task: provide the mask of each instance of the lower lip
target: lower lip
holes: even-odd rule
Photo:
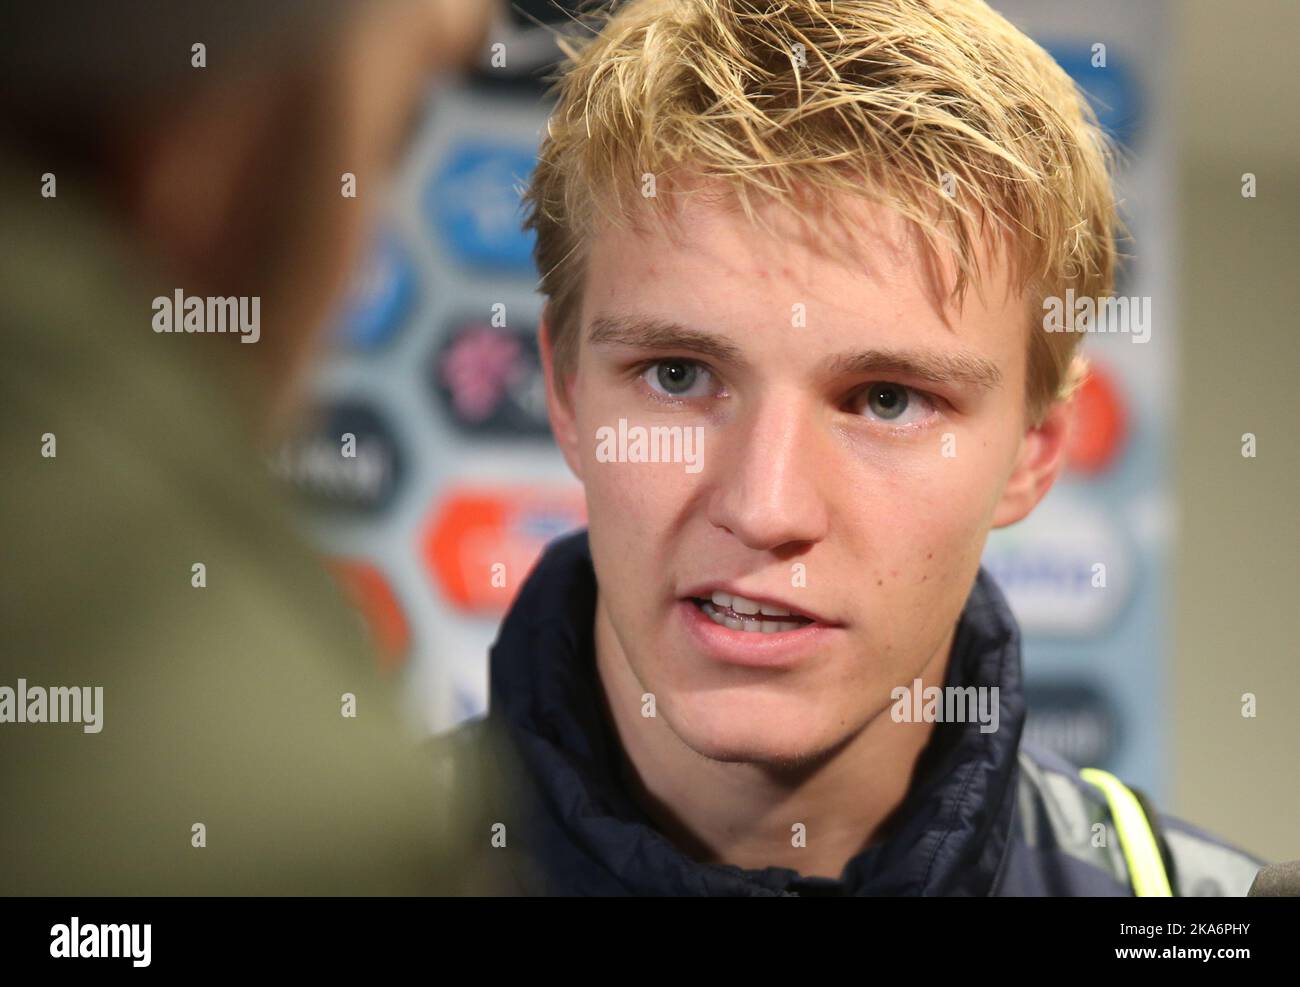
[[[826,644],[837,628],[815,622],[793,630],[768,633],[734,630],[711,620],[692,600],[678,600],[677,610],[693,642],[709,657],[724,663],[757,668],[788,668],[810,659]]]

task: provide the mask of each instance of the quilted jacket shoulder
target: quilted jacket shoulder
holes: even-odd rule
[[[1102,791],[1081,776],[1079,768],[1050,751],[1023,740],[1018,755],[1019,776],[1016,809],[1004,877],[996,893],[1003,895],[1120,895],[1132,893],[1126,862],[1107,801]],[[1264,861],[1179,819],[1156,812],[1156,828],[1163,837],[1167,872],[1175,896],[1244,896]]]

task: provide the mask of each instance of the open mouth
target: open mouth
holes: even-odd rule
[[[710,599],[691,597],[692,603],[713,622],[737,631],[756,633],[774,633],[797,630],[815,623],[811,618],[773,605],[718,591],[713,593]]]

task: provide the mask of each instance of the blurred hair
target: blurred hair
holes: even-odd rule
[[[146,125],[165,110],[179,106],[199,91],[257,69],[296,68],[316,54],[333,37],[349,11],[377,0],[59,0],[55,2],[18,1],[7,5],[0,37],[0,122],[6,140],[79,158],[93,157],[112,129]],[[204,44],[206,68],[192,66],[192,45]]]
[[[567,57],[556,86],[557,101],[526,196],[526,228],[536,231],[535,256],[548,304],[557,378],[575,363],[586,244],[600,220],[621,224],[647,205],[661,215],[668,211],[672,175],[694,175],[724,183],[752,221],[758,199],[834,208],[834,196],[863,196],[900,212],[918,233],[931,271],[954,259],[953,299],[959,302],[972,282],[980,292],[982,250],[990,244],[1006,253],[1014,286],[1029,292],[1035,311],[1049,295],[1104,296],[1113,290],[1117,217],[1111,178],[1112,149],[1081,92],[1045,51],[980,0],[630,0],[581,19],[591,37],[560,39]],[[1055,398],[1068,396],[1084,373],[1077,332],[1029,331],[1026,408],[1037,423]],[[656,174],[657,196],[643,199],[639,186],[644,173]],[[945,175],[955,184],[955,195],[943,194]]]
[[[217,294],[261,297],[265,328],[254,358],[276,375],[296,366],[318,324],[301,314],[316,311],[339,290],[339,282],[318,280],[357,211],[337,193],[349,100],[341,76],[350,33],[371,6],[398,0],[60,0],[46,4],[21,2],[6,10],[0,37],[0,155],[21,162],[5,174],[29,176],[31,183],[16,194],[35,194],[37,174],[59,173],[61,202],[69,209],[102,209],[125,233],[141,277]],[[187,152],[198,156],[232,138],[241,142],[220,176],[234,193],[221,212],[219,229],[204,234],[202,260],[180,255],[152,222],[141,221],[142,181],[159,182],[148,191],[166,191],[167,231],[190,230],[195,215],[182,205],[207,195],[203,175],[149,174],[156,150],[183,128]],[[204,44],[206,67],[192,65],[192,45]],[[159,286],[152,283],[140,289],[157,295]]]

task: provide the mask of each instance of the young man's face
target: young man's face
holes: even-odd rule
[[[896,215],[859,201],[844,201],[839,215],[862,229],[858,258],[826,242],[811,245],[787,213],[768,211],[779,230],[767,234],[725,205],[694,200],[683,210],[677,237],[655,225],[639,231],[606,229],[592,242],[581,313],[581,342],[567,406],[551,393],[552,424],[569,463],[586,487],[591,547],[599,586],[598,610],[641,692],[654,694],[657,715],[692,749],[710,758],[782,764],[817,756],[851,737],[891,704],[890,691],[927,671],[926,684],[939,684],[956,619],[971,588],[989,528],[1018,521],[1042,498],[1059,468],[1065,417],[1058,405],[1040,428],[1030,429],[1025,414],[1028,300],[1011,290],[1004,267],[992,267],[983,299],[969,291],[962,311],[941,312],[919,251]],[[694,462],[619,462],[619,419],[626,420],[629,450],[638,428],[679,427]],[[740,614],[755,608],[729,594],[796,616]]]

